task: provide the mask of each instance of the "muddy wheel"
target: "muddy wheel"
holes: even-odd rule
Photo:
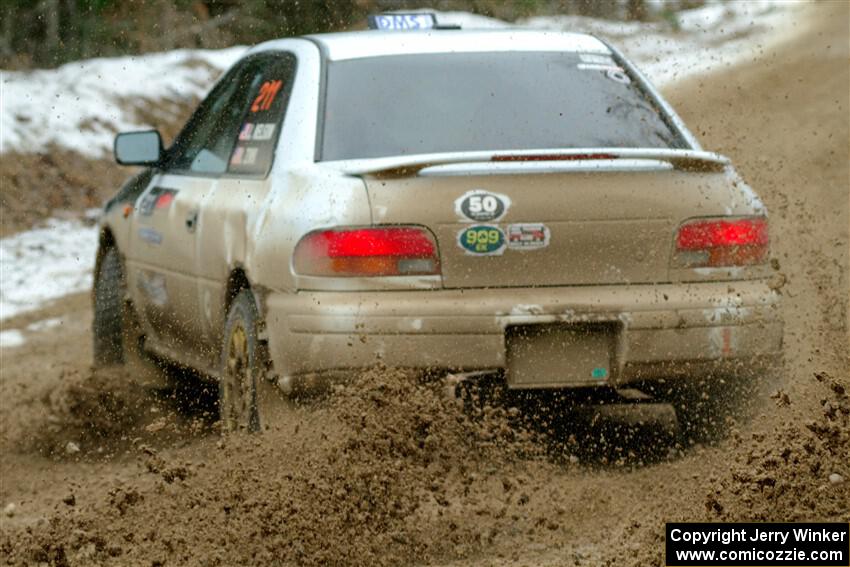
[[[243,290],[234,298],[229,311],[225,328],[222,352],[219,387],[219,412],[223,432],[244,431],[255,432],[270,428],[275,422],[276,416],[286,408],[287,402],[277,386],[268,380],[268,356],[266,344],[258,338],[261,323],[253,295],[249,290]]]
[[[117,364],[122,364],[125,360],[125,321],[126,317],[124,301],[125,293],[125,280],[119,254],[116,248],[110,248],[105,252],[100,264],[94,287],[93,351],[95,365],[102,366]]]

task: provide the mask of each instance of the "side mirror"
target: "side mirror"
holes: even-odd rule
[[[117,163],[123,165],[140,165],[155,166],[161,162],[163,155],[163,149],[161,137],[158,131],[154,130],[120,133],[116,136],[114,144],[114,153]]]

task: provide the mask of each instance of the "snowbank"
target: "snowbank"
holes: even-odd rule
[[[87,226],[83,221],[51,219],[43,227],[0,239],[0,321],[24,312],[39,308],[49,301],[68,294],[90,289],[92,281],[92,272],[97,246],[97,229],[93,226]]]
[[[521,22],[524,26],[534,28],[592,33],[610,41],[632,59],[656,86],[663,87],[680,80],[755,59],[771,46],[786,40],[799,29],[798,21],[805,6],[801,1],[759,0],[736,1],[711,3],[697,9],[680,12],[674,16],[675,21],[650,23],[618,22],[571,16],[535,17]]]
[[[24,72],[2,72],[0,79],[0,151],[40,152],[51,142],[93,157],[103,156],[111,152],[114,135],[119,131],[154,126],[139,122],[135,117],[137,106],[145,100],[156,101],[161,99],[188,100],[203,95],[217,76],[237,59],[246,48],[238,47],[219,51],[183,50],[133,57],[92,59],[70,63],[56,69]]]
[[[23,345],[26,341],[21,331],[14,329],[0,331],[0,348],[14,348]]]
[[[493,18],[462,12],[438,12],[437,17],[440,24],[459,25],[466,29],[490,29],[516,26],[533,29],[590,33],[609,40],[635,62],[654,84],[661,86],[686,78],[754,58],[770,45],[783,40],[795,30],[795,18],[805,6],[801,0],[735,0],[724,2],[715,1],[700,8],[674,13],[669,21],[648,23],[604,20],[578,16],[541,16],[524,19],[512,24]]]

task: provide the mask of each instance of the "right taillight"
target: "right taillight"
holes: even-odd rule
[[[381,227],[348,227],[318,230],[305,235],[296,245],[293,255],[293,267],[296,274],[314,276],[351,277],[400,276],[409,275],[440,275],[439,255],[435,240],[429,231],[423,227],[411,226],[385,226]]]
[[[724,267],[754,265],[763,263],[767,260],[769,239],[767,219],[763,217],[698,219],[685,222],[679,227],[676,237],[676,249],[673,263],[679,267]]]

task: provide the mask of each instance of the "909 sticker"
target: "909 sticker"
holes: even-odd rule
[[[469,255],[483,256],[500,255],[504,252],[506,245],[506,239],[503,231],[499,227],[491,225],[475,225],[461,230],[458,234],[458,245]]]
[[[490,192],[483,190],[472,190],[463,195],[455,201],[455,211],[458,216],[467,221],[480,222],[487,222],[496,221],[502,218],[508,210],[511,203],[510,198],[504,195]]]

